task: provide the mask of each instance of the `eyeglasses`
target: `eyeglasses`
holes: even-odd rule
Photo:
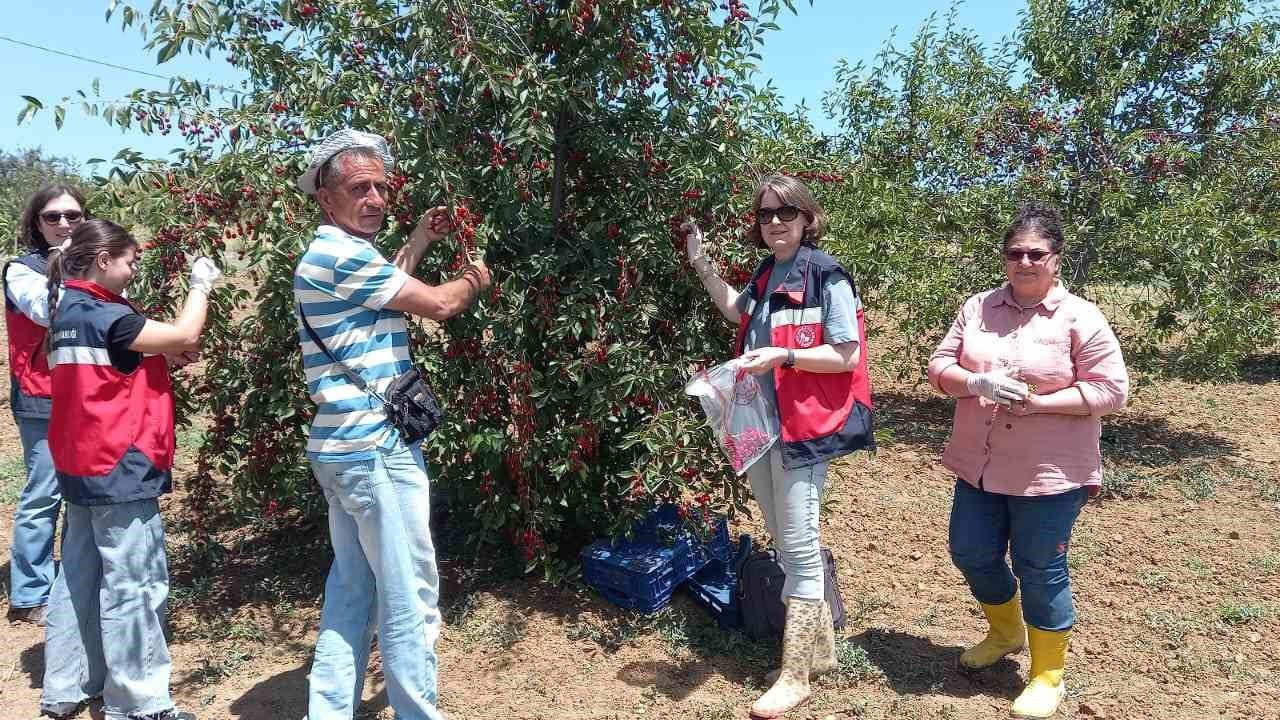
[[[71,224],[77,223],[83,220],[84,214],[80,211],[50,211],[40,213],[40,218],[46,223],[52,225],[58,224],[64,218]]]
[[[775,217],[784,222],[789,222],[795,220],[798,216],[800,212],[799,208],[793,206],[785,205],[777,208],[759,208],[755,213],[756,221],[759,225],[767,225],[771,223]]]
[[[1041,249],[1028,250],[1006,249],[1001,252],[1006,261],[1013,262],[1020,262],[1025,256],[1031,263],[1039,263],[1047,257],[1053,254],[1053,251],[1039,250]]]

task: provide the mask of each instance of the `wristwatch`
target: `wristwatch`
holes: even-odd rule
[[[790,349],[787,349],[787,355],[786,359],[783,364],[784,367],[789,368],[793,368],[795,364],[795,357],[794,350]]]

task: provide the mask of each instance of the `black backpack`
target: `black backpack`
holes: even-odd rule
[[[748,635],[757,640],[782,637],[785,624],[786,608],[780,596],[785,577],[774,548],[746,553],[737,568],[737,585],[735,589],[741,612],[743,628]],[[846,614],[843,600],[836,577],[834,555],[824,546],[821,550],[824,567],[824,589],[826,601],[831,608],[834,628],[839,629],[845,625]]]

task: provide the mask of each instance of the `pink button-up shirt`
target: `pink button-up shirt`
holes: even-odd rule
[[[1049,394],[1073,386],[1081,392],[1092,414],[1085,416],[1045,413],[1018,417],[983,396],[958,398],[952,434],[942,459],[944,465],[970,484],[995,493],[1023,496],[1057,494],[1083,486],[1100,486],[1102,475],[1099,442],[1102,416],[1121,409],[1127,400],[1129,379],[1118,341],[1099,308],[1057,284],[1038,306],[1023,309],[1014,300],[1008,285],[969,297],[928,363],[928,381],[940,392],[939,378],[943,371],[956,364],[975,373],[1011,367],[1040,394]]]

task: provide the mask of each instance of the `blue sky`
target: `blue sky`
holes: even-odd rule
[[[152,137],[107,126],[100,118],[87,117],[74,107],[69,110],[62,130],[55,130],[51,112],[45,111],[21,127],[14,124],[25,94],[35,96],[49,104],[82,89],[87,92],[96,78],[104,98],[116,98],[135,88],[165,89],[165,80],[47,53],[0,39],[0,149],[8,151],[34,147],[81,162],[93,157],[109,158],[126,145],[151,156],[163,156],[178,143],[176,136]],[[811,8],[805,0],[797,0],[798,17],[785,12],[780,20],[781,31],[767,35],[759,83],[770,79],[790,105],[804,100],[819,128],[831,128],[821,114],[821,97],[834,86],[834,66],[840,58],[870,62],[893,32],[900,46],[908,41],[931,13],[945,14],[950,5],[936,0],[899,0],[887,2],[856,0],[816,0]],[[137,30],[121,31],[117,18],[109,24],[104,21],[106,0],[1,0],[6,7],[0,36],[161,75],[184,75],[212,83],[233,84],[238,77],[218,57],[211,60],[181,56],[159,67]],[[992,46],[1015,30],[1023,0],[968,0],[959,6],[959,21]]]

